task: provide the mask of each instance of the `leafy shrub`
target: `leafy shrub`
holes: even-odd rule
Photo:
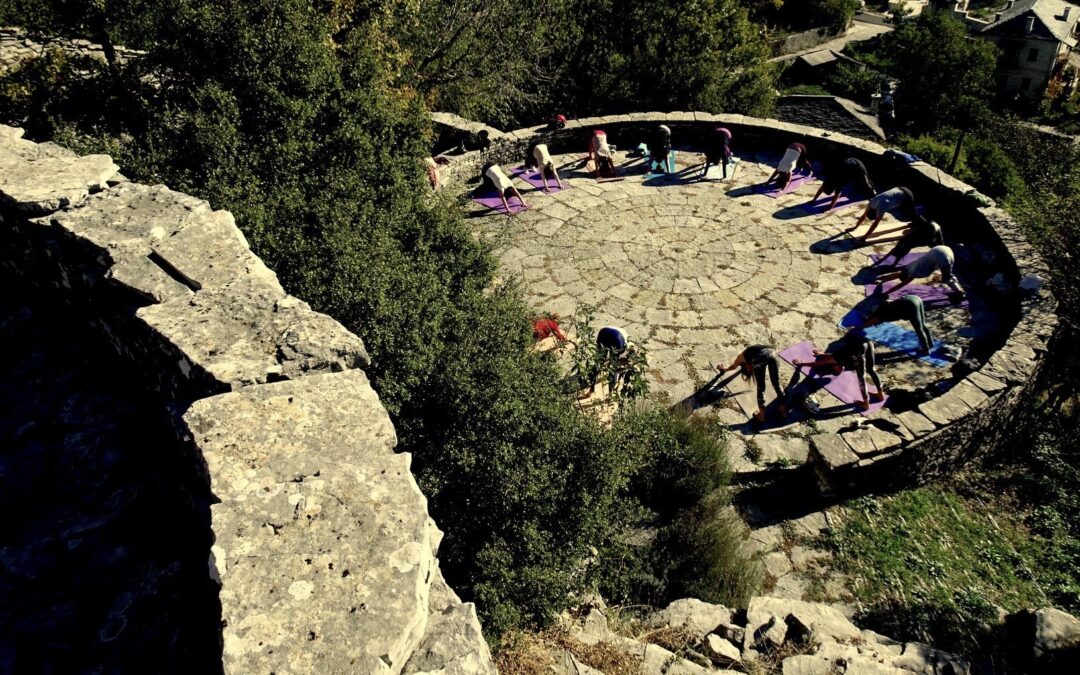
[[[870,69],[841,62],[829,77],[827,82],[829,90],[837,95],[859,101],[866,102],[870,100],[871,95],[879,91],[882,75]]]
[[[953,145],[947,141],[928,135],[923,135],[916,138],[900,136],[896,142],[907,151],[919,157],[928,163],[943,169],[947,168],[950,164],[954,149]]]
[[[976,137],[965,141],[963,152],[963,168],[958,177],[970,183],[982,192],[997,199],[1018,198],[1026,192],[1026,187],[1014,162],[1002,148],[992,141]]]

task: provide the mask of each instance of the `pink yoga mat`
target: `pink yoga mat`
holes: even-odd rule
[[[774,198],[787,194],[795,190],[802,185],[815,179],[813,174],[806,174],[794,173],[787,186],[782,189],[772,185],[759,184],[755,189],[761,194]]]
[[[845,403],[854,407],[854,403],[861,400],[857,374],[846,370],[837,375],[827,373],[822,369],[812,369],[803,365],[800,369],[805,376],[824,381],[824,389]],[[811,361],[815,359],[813,352],[814,344],[808,341],[803,341],[787,348],[779,353],[780,357],[793,365],[795,360],[806,361]],[[864,411],[856,408],[861,414],[866,415],[881,409],[888,400],[887,395],[884,401],[878,402],[871,402],[869,409]],[[874,390],[873,385],[868,383],[868,393]]]
[[[490,192],[487,192],[482,195],[474,195],[472,200],[488,208],[505,214],[506,211],[499,196]],[[513,214],[519,213],[525,209],[515,195],[507,199],[510,206],[510,213]]]
[[[520,177],[531,185],[542,190],[544,186],[542,177],[539,171],[519,167],[511,172],[511,178],[516,177]],[[557,184],[553,179],[549,179],[548,184],[550,193],[558,192],[562,189],[568,189],[569,185],[564,181],[564,188],[559,188]]]
[[[892,288],[898,285],[899,281],[889,281],[883,287],[883,295],[887,295],[890,301],[906,295],[914,295],[920,297],[928,310],[937,307],[948,307],[969,308],[969,302],[966,296],[958,301],[952,299],[953,291],[946,286],[934,286],[911,284],[893,293]],[[878,284],[866,284],[865,289],[866,298],[872,296],[877,288]]]

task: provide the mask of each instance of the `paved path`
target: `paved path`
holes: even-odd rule
[[[870,23],[856,20],[844,35],[829,41],[804,50],[772,58],[770,61],[790,61],[802,55],[828,49],[840,51],[850,42],[864,41],[893,30],[892,26]]]

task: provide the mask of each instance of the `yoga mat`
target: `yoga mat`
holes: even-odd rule
[[[792,175],[791,179],[788,184],[782,190],[778,187],[772,184],[766,185],[762,183],[754,187],[755,191],[761,194],[774,198],[787,194],[797,189],[804,184],[814,180],[814,173],[806,174],[797,173]]]
[[[540,171],[528,170],[523,167],[519,167],[511,171],[510,178],[520,177],[534,187],[542,190],[544,187],[543,181]],[[549,187],[549,193],[559,192],[563,189],[568,189],[569,185],[564,181],[564,188],[559,188],[557,183],[553,179],[549,179],[548,183]]]
[[[646,179],[660,176],[664,176],[674,174],[675,172],[676,151],[673,148],[669,153],[667,162],[668,174],[654,172],[651,157],[648,153],[645,156],[646,165],[651,167],[646,175]]]
[[[728,169],[728,177],[723,179],[723,167],[715,165],[710,166],[705,176],[702,180],[716,182],[731,181],[738,166],[739,160],[737,157],[733,157],[729,160]]]
[[[919,359],[938,367],[949,367],[952,362],[946,358],[947,354],[944,350],[944,343],[941,339],[934,341],[930,354],[920,353],[921,346],[917,334],[913,331],[891,322],[884,322],[878,325],[857,329],[874,342],[889,347],[895,351],[911,355],[917,355]]]
[[[490,192],[486,192],[481,195],[474,194],[473,199],[476,202],[490,209],[496,210],[500,213],[507,213],[499,196]],[[510,214],[515,214],[525,210],[515,195],[507,199],[510,206]]]
[[[876,402],[871,401],[869,410],[862,410],[854,406],[855,401],[862,400],[856,373],[845,370],[838,375],[826,373],[821,370],[804,366],[799,369],[805,376],[824,381],[824,389],[843,402],[850,405],[864,416],[881,409],[888,400],[887,395],[884,401]],[[816,359],[813,353],[814,345],[808,341],[804,341],[786,348],[778,354],[793,366],[795,360],[810,361]],[[867,384],[868,393],[873,392],[873,385]]]
[[[892,292],[892,288],[900,283],[896,281],[892,281],[883,286],[883,295],[887,295],[889,300],[894,300],[905,295],[915,295],[922,299],[925,308],[929,309],[941,307],[949,307],[966,308],[970,306],[966,295],[957,302],[950,297],[954,292],[946,286],[934,286],[911,284],[901,289],[897,292]],[[873,296],[878,284],[866,284],[865,289],[866,297]]]
[[[904,266],[913,262],[922,256],[924,254],[912,252],[905,255],[899,262],[899,266]],[[876,265],[886,258],[884,254],[870,254],[871,264]]]
[[[845,194],[843,194],[837,202],[836,206],[831,209],[827,207],[831,203],[832,195],[824,196],[816,201],[805,204],[800,207],[803,211],[809,215],[817,215],[827,213],[834,213],[864,201],[864,199],[857,199]]]
[[[757,410],[756,380],[752,377],[747,379],[737,375],[724,386],[732,399],[733,398],[747,418],[747,423],[753,423],[755,430],[759,433],[765,433],[787,429],[800,422],[800,417],[795,410],[788,410],[785,419],[778,419],[778,407],[781,402],[777,400],[770,383],[766,392],[766,421],[762,423],[756,422],[753,417]],[[731,375],[725,374],[726,379]]]

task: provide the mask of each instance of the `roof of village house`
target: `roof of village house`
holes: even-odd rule
[[[1026,26],[1024,16],[1031,12],[1037,17],[1036,25],[1032,33],[1041,37],[1051,37],[1072,47],[1076,46],[1075,28],[1080,17],[1080,6],[1061,0],[1018,0],[999,13],[994,21],[982,29],[983,33],[991,32],[1001,34],[1024,34]]]

